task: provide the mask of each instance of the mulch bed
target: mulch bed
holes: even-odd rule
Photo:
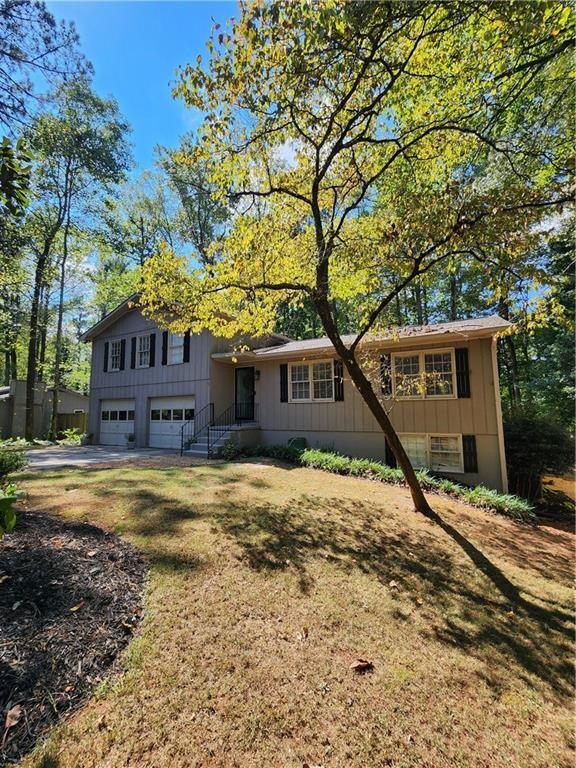
[[[88,524],[68,522],[43,513],[20,513],[16,529],[0,541],[0,765],[17,762],[47,730],[86,701],[95,688],[112,670],[118,654],[128,643],[141,618],[143,589],[146,576],[146,564],[137,550],[114,534]]]

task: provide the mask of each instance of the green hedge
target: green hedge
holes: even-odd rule
[[[4,448],[0,448],[0,484],[10,473],[19,471],[25,467],[27,463],[27,459],[21,452]]]
[[[283,445],[271,445],[243,449],[242,454],[246,456],[265,456],[338,474],[367,478],[390,484],[401,485],[405,483],[402,471],[374,460],[359,458],[352,458],[326,450],[305,448]],[[436,477],[425,470],[420,470],[416,473],[424,490],[447,494],[475,506],[499,513],[521,521],[529,521],[535,519],[533,507],[526,501],[516,496],[499,493],[482,485],[471,488],[461,485],[449,479]]]

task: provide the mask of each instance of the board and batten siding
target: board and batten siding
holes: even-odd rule
[[[207,331],[190,337],[190,362],[162,366],[162,331],[151,321],[143,317],[138,310],[134,310],[118,320],[115,324],[92,342],[91,391],[91,404],[89,418],[89,431],[93,434],[94,442],[99,443],[101,400],[121,398],[135,399],[135,441],[137,446],[146,446],[148,442],[149,400],[154,397],[195,396],[197,412],[210,402],[211,353],[220,350],[221,344]],[[131,337],[146,333],[156,333],[155,366],[147,368],[130,368]],[[121,371],[104,371],[104,355],[105,343],[122,339],[126,340],[125,368]]]
[[[492,356],[492,339],[487,338],[458,342],[448,342],[394,347],[394,352],[440,349],[463,346],[468,348],[471,397],[467,398],[412,400],[398,400],[391,403],[390,419],[397,433],[432,434],[471,434],[476,436],[479,470],[478,474],[457,474],[456,479],[472,484],[484,483],[494,488],[502,488],[496,400]],[[260,370],[260,377],[256,384],[256,400],[259,404],[260,422],[263,443],[285,443],[290,437],[303,436],[307,438],[309,445],[330,447],[347,454],[383,459],[385,455],[384,438],[379,426],[344,370],[344,402],[282,403],[280,397],[280,360],[257,361],[255,367]],[[325,353],[317,359],[327,359]]]

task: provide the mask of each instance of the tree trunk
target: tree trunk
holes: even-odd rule
[[[39,312],[41,288],[44,282],[44,275],[52,241],[48,241],[39,255],[36,264],[34,279],[34,284],[30,314],[30,330],[28,346],[26,386],[25,431],[25,439],[31,441],[35,437],[34,432],[34,391],[37,380],[37,352]]]
[[[40,382],[44,380],[47,344],[47,336],[49,317],[49,293],[48,286],[44,285],[41,292],[39,316],[39,336],[37,356],[38,366],[37,380]]]
[[[425,497],[410,461],[390,420],[366,376],[359,365],[354,354],[344,344],[338,333],[331,314],[328,301],[323,297],[316,297],[315,303],[324,328],[336,351],[341,358],[352,380],[366,404],[376,419],[384,434],[408,485],[416,511],[428,516],[434,514]]]
[[[6,387],[10,384],[11,376],[11,367],[10,350],[6,347],[4,354],[4,371],[3,382]]]
[[[414,294],[413,292],[415,302],[417,322],[418,325],[424,325],[424,319],[422,301],[422,292],[420,284],[417,282],[414,286]]]
[[[401,304],[400,297],[398,293],[395,299],[396,317],[396,321],[398,326],[402,326],[404,323]]]
[[[55,353],[52,407],[50,427],[50,439],[55,440],[57,439],[58,426],[57,422],[58,412],[58,394],[61,383],[62,336],[63,324],[64,295],[65,285],[66,267],[68,255],[68,239],[70,227],[70,201],[68,199],[66,221],[63,236],[63,249],[60,267],[60,278],[57,329],[55,343]]]
[[[458,319],[457,314],[457,302],[458,294],[457,277],[454,275],[450,277],[450,282],[449,286],[450,290],[450,321],[455,321]]]

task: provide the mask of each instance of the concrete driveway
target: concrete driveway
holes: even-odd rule
[[[179,451],[159,449],[127,449],[119,447],[105,446],[54,446],[45,448],[37,449],[26,452],[28,460],[28,470],[57,469],[65,467],[89,467],[121,461],[147,459],[158,457],[179,456]]]

